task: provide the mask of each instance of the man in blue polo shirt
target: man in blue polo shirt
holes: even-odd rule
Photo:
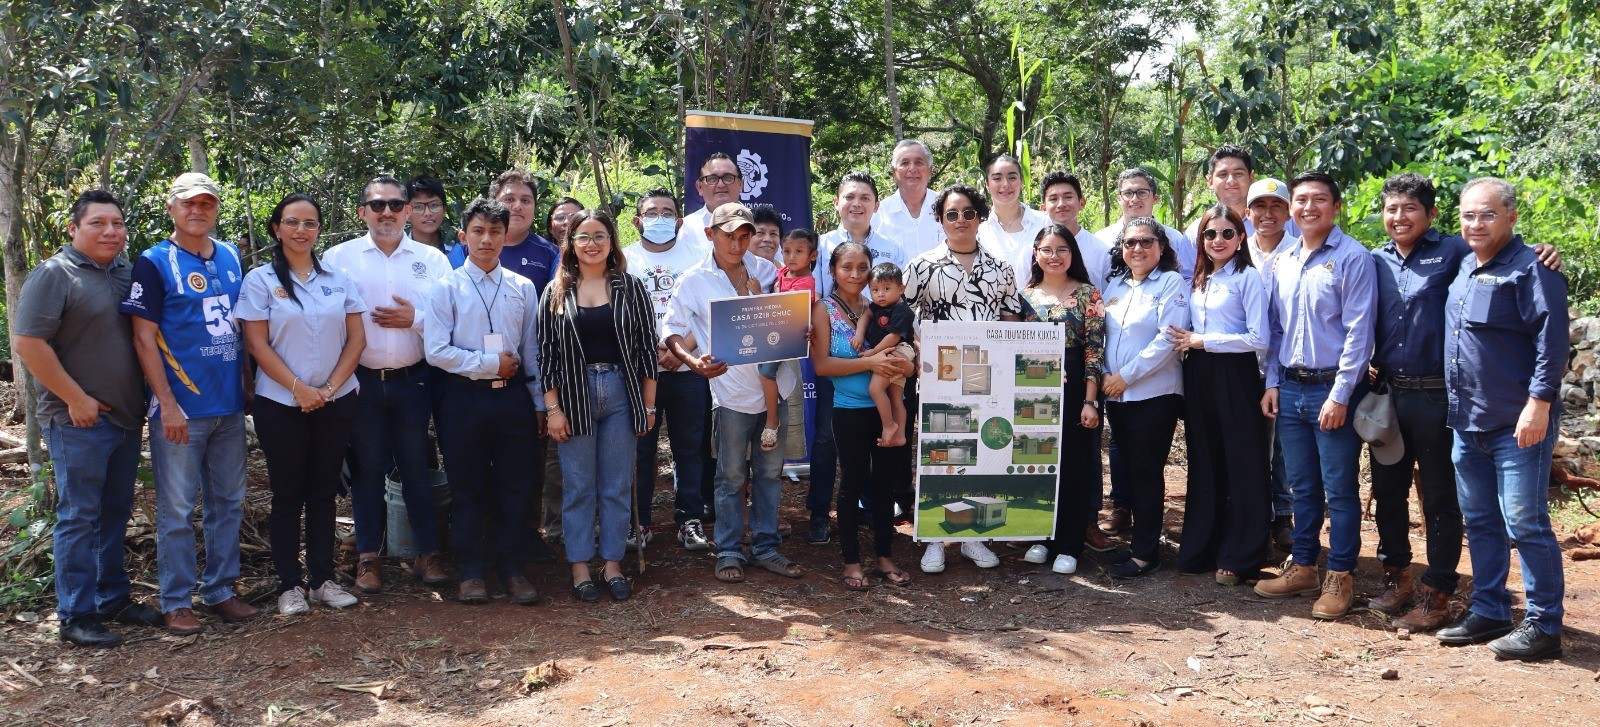
[[[1560,655],[1564,591],[1561,550],[1550,524],[1547,499],[1552,452],[1559,432],[1560,388],[1569,353],[1567,284],[1562,275],[1540,264],[1534,251],[1515,232],[1518,208],[1514,186],[1499,178],[1478,178],[1464,187],[1459,208],[1462,234],[1472,251],[1462,262],[1447,297],[1444,363],[1458,496],[1465,520],[1474,589],[1470,610],[1457,623],[1438,632],[1438,639],[1447,646],[1491,641],[1489,647],[1499,658],[1533,660]],[[1506,587],[1513,540],[1520,560],[1527,607],[1525,619],[1512,629],[1511,597]]]
[[[540,295],[553,276],[559,259],[559,247],[533,230],[537,215],[536,181],[525,171],[512,169],[500,174],[489,187],[490,196],[508,209],[510,215],[505,237],[506,243],[499,256],[500,264],[532,282],[536,295]],[[537,472],[534,489],[529,499],[529,517],[533,531],[531,560],[536,563],[554,563],[556,555],[549,542],[537,532],[541,523],[545,528],[545,536],[553,540],[561,536],[561,475],[556,464],[557,443],[544,437],[541,430],[529,464]]]
[[[187,173],[174,180],[167,196],[167,209],[175,228],[172,236],[145,251],[134,264],[130,291],[119,310],[132,316],[135,350],[152,398],[149,412],[151,453],[157,499],[158,564],[161,607],[166,628],[176,634],[196,633],[204,628],[191,609],[197,573],[196,539],[191,520],[198,497],[204,496],[203,520],[207,557],[199,594],[203,604],[225,621],[236,622],[256,616],[257,610],[236,597],[232,587],[239,574],[239,533],[246,482],[246,444],[244,418],[247,367],[233,312],[242,285],[243,273],[239,254],[234,245],[211,237],[219,211],[220,186],[205,174]]]
[[[1271,341],[1267,356],[1267,389],[1262,401],[1263,414],[1276,419],[1276,431],[1283,445],[1294,508],[1294,545],[1291,563],[1278,578],[1260,581],[1254,591],[1263,597],[1278,598],[1321,592],[1311,611],[1313,618],[1336,619],[1347,613],[1353,600],[1352,576],[1360,549],[1359,459],[1362,443],[1352,426],[1353,412],[1366,390],[1366,369],[1372,353],[1373,326],[1372,313],[1376,300],[1373,258],[1364,246],[1337,227],[1342,201],[1338,184],[1326,173],[1308,172],[1290,180],[1291,214],[1303,233],[1299,244],[1275,256],[1265,275],[1268,292]],[[1331,515],[1326,579],[1320,579],[1317,570],[1325,508]]]

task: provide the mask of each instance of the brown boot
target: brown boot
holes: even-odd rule
[[[1089,525],[1086,531],[1084,539],[1084,545],[1089,549],[1096,552],[1107,552],[1113,549],[1113,545],[1107,535],[1102,532],[1094,525]]]
[[[198,633],[204,629],[204,625],[198,620],[190,608],[179,608],[163,614],[163,622],[168,632],[178,635],[185,635]]]
[[[1352,574],[1348,571],[1330,571],[1326,574],[1322,587],[1322,594],[1312,607],[1312,616],[1321,619],[1338,619],[1347,613],[1353,603]]]
[[[1132,521],[1131,512],[1128,508],[1120,506],[1114,506],[1108,515],[1101,519],[1097,527],[1105,534],[1116,534],[1131,528]]]
[[[506,579],[504,584],[509,594],[512,603],[518,605],[532,605],[537,602],[539,596],[536,587],[525,577],[518,575]]]
[[[1403,628],[1415,633],[1432,631],[1445,625],[1450,620],[1450,594],[1423,584],[1416,600],[1416,607],[1403,616],[1390,622],[1397,628]]]
[[[1284,598],[1320,592],[1317,568],[1310,566],[1303,566],[1291,561],[1278,577],[1259,581],[1253,590],[1264,598]]]
[[[1368,605],[1371,609],[1393,616],[1405,613],[1411,604],[1415,593],[1415,587],[1409,568],[1396,568],[1385,566],[1383,576],[1384,590],[1377,596],[1369,600]]]
[[[381,589],[381,563],[376,553],[362,553],[359,559],[356,573],[355,586],[364,593],[379,593]]]
[[[481,578],[473,578],[460,581],[458,598],[461,602],[469,604],[482,604],[488,602],[488,594],[485,580]]]
[[[259,610],[247,604],[237,597],[231,597],[219,603],[208,606],[208,610],[220,617],[224,622],[235,623],[246,621],[258,615]]]
[[[415,561],[414,570],[417,576],[426,586],[437,587],[448,585],[451,580],[444,570],[436,553],[419,556]]]

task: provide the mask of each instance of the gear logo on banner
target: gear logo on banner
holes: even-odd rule
[[[741,201],[745,201],[760,198],[769,181],[769,171],[760,154],[742,148],[736,159],[736,164],[743,178],[744,184],[741,194]]]

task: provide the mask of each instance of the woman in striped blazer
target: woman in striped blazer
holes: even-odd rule
[[[559,442],[566,552],[572,568],[574,598],[586,602],[598,601],[599,593],[588,568],[596,548],[595,520],[599,516],[599,554],[604,561],[603,578],[613,600],[627,600],[632,587],[620,568],[630,521],[632,481],[637,438],[655,424],[655,317],[647,291],[638,279],[626,274],[614,220],[604,210],[584,210],[571,217],[561,248],[559,268],[541,300],[539,361],[545,386],[549,435]]]

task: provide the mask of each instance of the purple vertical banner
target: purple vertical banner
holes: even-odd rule
[[[706,157],[720,151],[731,157],[740,170],[744,183],[740,198],[745,205],[771,204],[784,221],[784,229],[811,228],[813,223],[809,161],[813,121],[692,110],[685,113],[685,191],[684,210],[695,210],[705,205],[694,184]],[[801,389],[805,397],[806,449],[809,456],[814,435],[815,379],[808,359],[802,359]],[[805,460],[789,460],[793,464]]]

